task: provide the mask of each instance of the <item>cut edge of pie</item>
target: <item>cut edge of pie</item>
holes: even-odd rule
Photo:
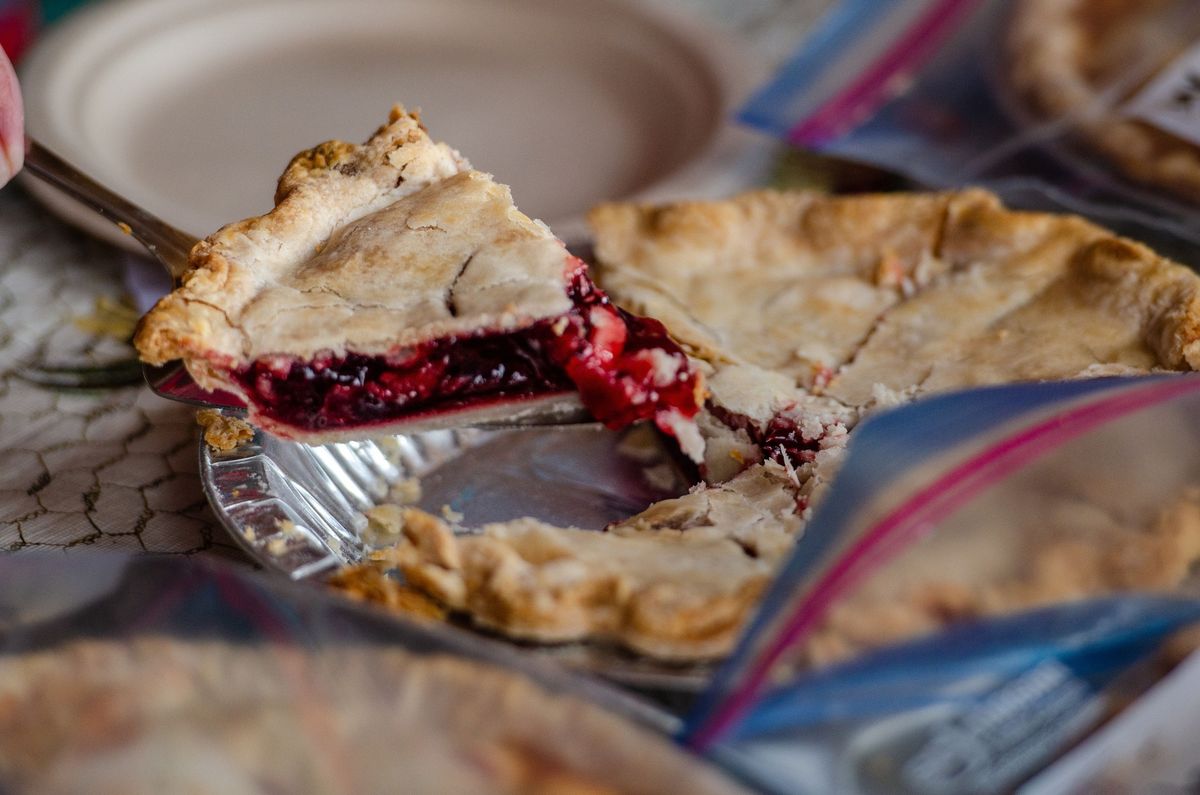
[[[251,422],[278,435],[313,443],[433,427],[503,421],[549,406],[566,412],[581,403],[611,428],[651,418],[693,455],[701,443],[692,421],[704,396],[703,379],[657,321],[628,315],[592,284],[584,262],[571,255],[545,225],[517,211],[507,187],[474,169],[456,150],[431,140],[417,115],[397,106],[386,123],[362,146],[333,140],[295,156],[282,176],[271,212],[223,227],[194,248],[180,286],[144,316],[134,339],[142,360],[155,365],[180,358],[201,388],[227,390],[247,404]]]

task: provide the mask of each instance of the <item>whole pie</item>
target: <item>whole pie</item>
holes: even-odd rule
[[[409,583],[479,623],[515,637],[548,642],[602,640],[662,659],[689,660],[725,655],[837,470],[847,441],[859,419],[873,411],[945,390],[1006,382],[1193,370],[1200,366],[1200,278],[1188,270],[1078,217],[1007,210],[985,191],[843,197],[761,191],[722,201],[650,206],[614,203],[592,212],[600,283],[619,304],[660,319],[707,376],[709,395],[697,422],[704,439],[704,484],[607,528],[559,528],[529,519],[482,527],[479,533],[458,536],[443,520],[410,508],[393,520],[404,541],[378,553],[368,567],[399,568]],[[915,591],[898,601],[912,609],[893,621],[886,610],[856,612],[820,636],[813,659],[827,659],[971,614],[1018,609],[1062,596],[1033,573],[1016,570],[952,611],[920,596],[938,590]],[[1179,545],[1181,563],[1155,578],[1080,573],[1076,597],[1133,587],[1171,587],[1200,553],[1190,540]],[[1097,535],[1098,555],[1076,557],[1080,567],[1111,568],[1123,549],[1159,544],[1152,521],[1121,534]],[[1046,556],[1062,554],[1058,535],[1046,534]]]
[[[1067,119],[1079,138],[1134,181],[1166,189],[1191,202],[1200,202],[1200,145],[1124,112],[1124,102],[1200,36],[1200,22],[1194,3],[1175,0],[1020,0],[1012,5],[1008,45],[1009,79],[1021,106],[1043,121]]]
[[[694,453],[700,444],[692,421],[703,393],[702,380],[656,320],[634,317],[615,307],[591,281],[584,263],[567,252],[546,226],[520,213],[505,186],[471,167],[457,151],[430,138],[417,116],[397,107],[386,124],[362,146],[333,140],[295,156],[279,182],[273,211],[225,227],[196,246],[181,284],[144,318],[134,340],[143,360],[154,365],[181,358],[200,387],[230,391],[246,403],[251,422],[279,435],[316,443],[416,428],[509,420],[526,410],[575,405],[576,393],[594,416],[614,428],[650,418]]]
[[[610,203],[591,213],[600,288],[545,227],[516,211],[507,190],[427,135],[416,117],[399,110],[364,146],[330,142],[297,156],[282,177],[273,212],[226,227],[196,247],[184,283],[146,316],[137,336],[139,351],[151,363],[181,357],[201,386],[229,389],[247,401],[252,422],[310,442],[386,432],[437,416],[455,423],[510,417],[522,407],[577,392],[595,415],[614,426],[651,418],[698,462],[702,479],[690,492],[605,528],[564,528],[525,518],[460,536],[446,521],[414,509],[375,512],[384,537],[402,539],[335,581],[357,595],[407,605],[380,574],[393,568],[438,605],[512,637],[545,642],[602,640],[662,659],[693,660],[725,655],[836,473],[854,426],[870,412],[944,390],[996,383],[1196,369],[1200,364],[1200,277],[1079,217],[1007,210],[985,191],[843,197],[759,191],[726,200],[655,206]],[[1024,596],[988,596],[993,612],[1037,602]],[[1080,595],[1118,587],[1121,580],[1095,576]],[[846,648],[891,635],[856,629]],[[1050,593],[1013,587],[997,594]]]
[[[0,777],[6,791],[108,795],[183,793],[238,795],[253,793],[469,793],[505,795],[655,795],[662,792],[741,793],[742,789],[655,733],[570,694],[552,692],[522,675],[485,663],[443,655],[419,655],[401,649],[368,646],[312,651],[290,645],[260,646],[149,637],[128,641],[81,640],[52,649],[0,657]]]

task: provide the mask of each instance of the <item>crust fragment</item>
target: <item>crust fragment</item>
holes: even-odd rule
[[[249,424],[237,417],[224,415],[219,410],[205,409],[197,412],[196,416],[197,424],[202,427],[204,440],[214,452],[229,452],[253,438],[254,430]]]

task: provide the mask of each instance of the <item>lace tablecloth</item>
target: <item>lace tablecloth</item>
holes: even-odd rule
[[[139,383],[127,337],[134,311],[123,305],[122,255],[62,224],[12,186],[0,191],[0,548],[11,551],[42,549],[108,548],[177,554],[209,552],[245,559],[209,511],[198,477],[198,443],[193,409],[159,398]],[[117,384],[88,389],[64,389],[46,385],[62,373],[86,371],[99,383]]]

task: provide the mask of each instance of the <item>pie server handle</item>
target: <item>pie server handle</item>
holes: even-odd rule
[[[33,139],[26,138],[25,171],[65,193],[114,223],[144,246],[176,281],[186,269],[189,252],[199,239],[183,232],[97,182]]]
[[[190,251],[199,239],[180,230],[94,180],[34,139],[26,136],[25,172],[47,183],[111,221],[144,246],[176,282],[186,269]],[[162,367],[142,366],[143,377],[153,391],[166,398],[204,407],[242,407],[241,402],[232,395],[207,392],[196,385],[180,362],[174,362]]]

